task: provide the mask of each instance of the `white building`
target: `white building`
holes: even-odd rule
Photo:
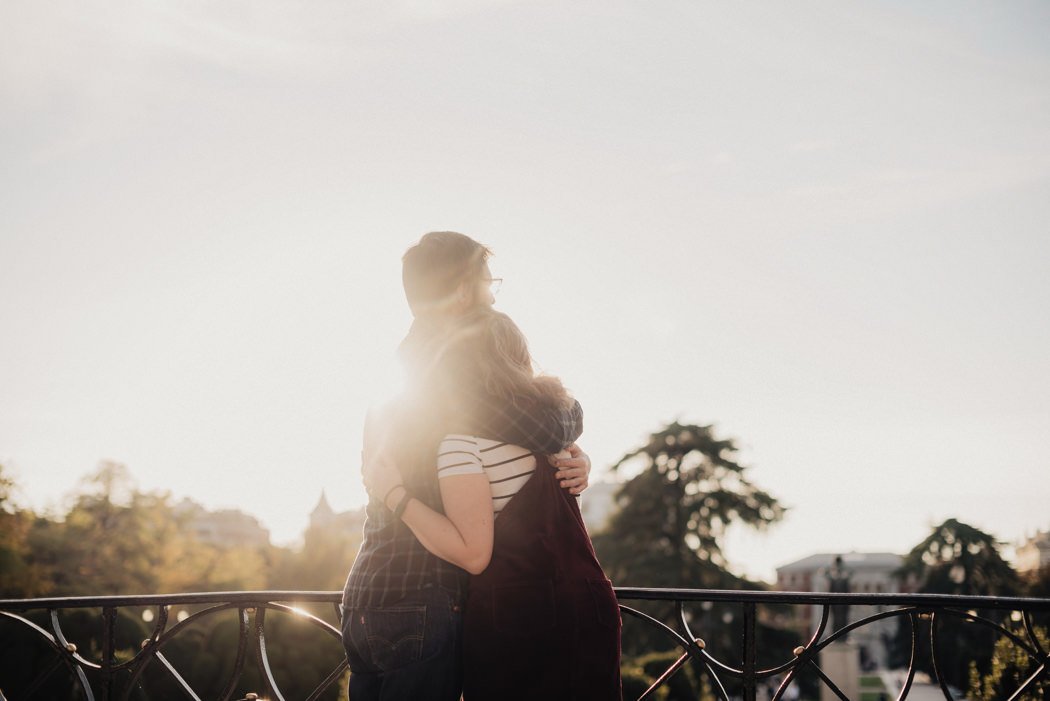
[[[1050,566],[1050,532],[1037,531],[1035,535],[1026,539],[1015,551],[1015,570],[1022,575],[1033,574],[1046,567]]]
[[[616,508],[615,495],[622,486],[622,483],[604,482],[591,483],[580,496],[580,504],[581,514],[589,532],[593,534],[598,533],[606,528]]]
[[[351,533],[357,535],[361,533],[365,519],[365,509],[363,508],[341,512],[335,512],[328,502],[323,489],[319,500],[309,517],[308,531],[312,530],[323,531],[340,531],[344,533]]]
[[[848,575],[850,593],[896,593],[907,590],[895,574],[902,563],[902,556],[891,553],[851,553],[841,553],[843,567]],[[777,591],[830,592],[829,574],[838,553],[819,553],[777,568]],[[897,632],[898,621],[895,617],[862,626],[850,633],[849,640],[860,648],[862,665],[870,669],[888,667],[888,643]],[[795,606],[790,623],[806,641],[810,638],[820,623],[822,606]],[[882,606],[850,606],[847,619],[851,623],[883,611]],[[826,633],[832,633],[830,619]]]
[[[237,546],[262,547],[269,545],[269,531],[263,527],[255,517],[238,510],[229,509],[216,511],[209,511],[199,504],[185,497],[175,508],[176,512],[186,517],[187,528],[201,542],[225,548]]]

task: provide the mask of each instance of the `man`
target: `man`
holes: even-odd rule
[[[350,701],[392,701],[396,699],[458,701],[461,691],[461,615],[466,573],[428,552],[385,504],[385,494],[370,494],[363,544],[344,587],[342,633],[351,672]],[[455,232],[431,232],[406,252],[403,258],[403,285],[415,322],[398,350],[412,380],[424,380],[439,358],[457,320],[470,311],[494,304],[493,281],[487,262],[491,251],[471,238]],[[485,429],[490,436],[550,456],[568,447],[569,457],[555,462],[562,487],[578,495],[587,485],[590,459],[573,443],[583,429],[580,406],[519,408],[495,402],[485,416]],[[398,405],[386,410],[396,415],[393,420],[376,421],[371,414],[366,423],[363,457],[367,462],[383,443],[401,450],[400,464],[412,465],[404,480],[415,497],[436,511],[443,512],[436,470],[436,444],[430,434],[436,430],[420,407],[439,406],[439,398],[423,395],[405,403],[412,409],[399,413]],[[375,435],[378,425],[399,427],[397,435]],[[461,388],[463,392],[476,392],[475,388]]]

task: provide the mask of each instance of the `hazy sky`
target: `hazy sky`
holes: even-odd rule
[[[126,463],[141,486],[255,514],[281,543],[295,541],[323,488],[336,509],[362,505],[358,459],[363,413],[399,376],[391,353],[410,323],[400,288],[400,254],[428,229],[462,230],[494,248],[493,273],[506,279],[497,303],[523,327],[543,368],[562,377],[586,407],[585,446],[597,474],[670,419],[708,423],[740,442],[752,478],[791,507],[784,522],[765,535],[732,534],[727,553],[739,571],[771,579],[774,567],[816,551],[907,550],[944,518],[957,517],[1009,541],[1050,524],[1050,27],[1050,6],[1043,2],[791,3],[421,1],[288,3],[283,0],[124,3],[36,1],[0,4],[0,460],[20,484],[22,505],[59,509],[80,478],[105,459]]]

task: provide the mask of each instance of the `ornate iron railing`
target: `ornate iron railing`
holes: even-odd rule
[[[59,680],[67,698],[126,700],[145,698],[222,699],[286,699],[271,657],[273,632],[266,622],[281,617],[297,622],[291,632],[300,637],[304,627],[323,637],[334,661],[299,695],[308,701],[346,693],[338,687],[348,671],[339,640],[339,592],[263,591],[135,596],[0,600],[0,656],[9,665],[20,654],[28,661],[19,666],[20,681],[0,678],[0,701],[39,698]],[[689,663],[699,670],[715,698],[755,700],[761,687],[769,688],[773,701],[789,697],[803,673],[811,675],[837,698],[847,699],[839,680],[821,666],[821,653],[845,639],[853,631],[891,618],[901,621],[909,660],[897,699],[908,699],[923,653],[946,700],[957,698],[939,670],[944,648],[958,642],[941,640],[943,621],[964,621],[1009,640],[1029,663],[1027,675],[1009,699],[1028,698],[1038,684],[1050,684],[1050,653],[1036,632],[1035,617],[1050,618],[1050,599],[901,594],[852,594],[620,588],[616,589],[625,618],[637,620],[679,651],[637,699],[650,699]],[[182,654],[233,657],[228,669],[212,672],[213,689],[192,687],[175,654],[178,642],[194,629],[224,616],[234,633],[225,648],[210,650],[183,645]],[[761,656],[773,662],[759,662],[760,614],[779,607],[811,607],[819,616],[804,641],[791,649],[763,650]],[[715,605],[735,611],[737,640],[718,649],[704,641],[705,619],[694,620],[692,610]],[[831,630],[832,610],[841,605],[877,607],[877,612]],[[642,610],[647,604],[635,602],[658,602],[674,615],[663,620]],[[131,646],[128,637],[140,629],[130,621],[149,630],[148,635]],[[83,613],[77,621],[79,640],[70,633],[71,615]]]

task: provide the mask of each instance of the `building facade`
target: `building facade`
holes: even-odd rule
[[[588,530],[592,534],[599,533],[607,527],[616,508],[615,495],[623,485],[619,483],[603,481],[591,484],[580,496],[580,504],[581,514]]]
[[[894,593],[911,590],[910,585],[901,582],[896,573],[902,563],[902,556],[891,553],[851,553],[821,553],[778,567],[776,589],[780,591],[821,592],[833,591],[836,558],[841,557],[842,575],[838,577],[840,592],[843,578],[846,592],[854,593]],[[896,634],[899,621],[895,618],[888,618],[861,627],[849,634],[849,641],[859,648],[862,667],[866,669],[888,669],[890,642]],[[794,607],[793,618],[787,621],[806,641],[810,638],[819,624],[822,612],[822,606]],[[881,612],[882,606],[850,606],[846,615],[850,623]],[[830,633],[832,624],[829,619],[828,628]]]
[[[323,490],[319,500],[309,517],[307,532],[331,532],[352,533],[357,535],[361,533],[366,516],[364,508],[339,512],[334,511],[331,507]]]
[[[1037,531],[1035,535],[1026,539],[1015,551],[1015,569],[1021,576],[1029,576],[1035,574],[1044,568],[1050,567],[1050,532]]]
[[[186,526],[198,541],[222,548],[246,546],[247,547],[264,547],[270,544],[269,531],[263,527],[255,517],[238,510],[228,509],[212,511],[185,497],[174,509],[186,519]]]

